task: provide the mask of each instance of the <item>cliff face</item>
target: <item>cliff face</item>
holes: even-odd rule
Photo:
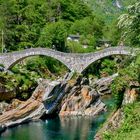
[[[42,111],[43,108],[39,110],[40,106],[41,108],[43,104],[42,103],[42,98],[45,92],[45,88],[43,86],[39,85],[36,90],[35,90],[33,94],[27,101],[23,102],[21,102],[19,101],[17,105],[12,107],[9,111],[5,111],[1,116],[0,114],[0,124],[5,126],[6,127],[19,124],[23,122],[25,122],[36,118],[40,118],[40,116],[41,116],[43,112]],[[17,101],[16,102],[17,104]]]
[[[67,80],[72,78],[68,76],[68,77],[60,81],[54,81],[42,80],[30,98],[26,101],[20,101],[16,99],[9,105],[9,109],[3,111],[1,116],[0,114],[0,129],[2,130],[5,128],[16,125],[21,124],[21,123],[40,119],[42,116],[54,113],[58,113],[63,116],[72,115],[90,115],[94,116],[105,110],[105,104],[101,102],[99,93],[93,89],[89,87],[87,79],[79,79],[79,78],[72,83],[74,84],[70,84],[69,80]]]
[[[89,115],[94,116],[100,113],[101,112],[106,110],[106,107],[104,103],[102,102],[101,101],[99,97],[100,97],[98,93],[93,89],[92,90],[89,86],[84,85],[80,86],[74,87],[74,89],[70,91],[74,91],[73,93],[71,92],[66,95],[61,103],[61,108],[59,114],[59,115],[63,116],[72,115],[80,115],[84,116],[85,115]]]
[[[93,79],[87,80],[89,79],[83,78],[78,80],[77,83],[79,84],[75,84],[72,88],[72,89],[67,92],[64,97],[60,105],[60,110],[59,114],[60,116],[77,115],[82,115],[82,116],[86,115],[95,116],[104,111],[106,111],[106,106],[100,99],[101,96],[106,94],[110,94],[111,92],[111,90],[109,88],[110,85],[113,80],[119,74],[114,74],[114,75],[107,77],[102,78],[97,80]]]
[[[92,82],[92,87],[95,84],[97,88],[91,87],[88,79],[80,77],[74,80],[73,79],[71,80],[72,75],[68,74],[70,75],[67,76],[62,80],[55,81],[41,80],[38,86],[30,98],[26,101],[20,101],[16,99],[12,102],[7,109],[2,112],[2,115],[0,115],[0,129],[2,130],[5,128],[16,125],[21,124],[21,123],[30,121],[37,120],[44,116],[54,114],[52,113],[57,113],[62,116],[74,115],[78,115],[82,116],[87,115],[93,116],[93,117],[104,111],[106,111],[106,105],[100,100],[101,92],[102,91],[109,91],[105,89],[107,89],[106,80],[109,81],[113,79],[112,77],[105,79],[104,78],[100,80],[94,81],[94,84]],[[105,90],[99,90],[103,88],[100,87],[104,87]]]

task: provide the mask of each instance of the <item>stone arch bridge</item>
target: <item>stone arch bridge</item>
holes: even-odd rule
[[[65,53],[57,51],[51,49],[43,48],[35,48],[27,49],[20,51],[11,52],[11,53],[0,54],[0,64],[3,64],[7,70],[8,69],[9,69],[20,61],[21,61],[26,58],[31,56],[40,55],[48,56],[56,59],[63,63],[66,66],[72,71],[76,71],[80,73],[84,70],[92,63],[98,60],[111,55],[133,55],[135,54],[135,50],[131,48],[127,47],[123,47],[117,46],[119,47],[111,47],[100,50],[96,52],[90,53]]]

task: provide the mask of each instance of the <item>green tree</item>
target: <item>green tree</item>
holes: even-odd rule
[[[6,49],[10,51],[33,47],[36,47],[41,44],[38,44],[38,40],[40,39],[40,32],[42,36],[42,29],[43,31],[47,24],[52,24],[52,25],[48,25],[53,28],[53,25],[54,25],[55,30],[58,23],[62,21],[60,20],[69,21],[74,21],[77,19],[81,19],[92,14],[91,10],[83,1],[79,0],[71,0],[73,1],[67,0],[52,0],[54,1],[46,0],[28,0],[23,1],[19,0],[12,0],[4,1],[6,0],[1,0],[0,3],[0,31],[4,30],[4,38]],[[53,42],[50,44],[54,44],[56,45],[58,50],[62,50],[62,49],[64,45],[64,40],[62,41],[63,36],[59,29],[59,33],[55,33],[55,39],[51,40],[50,38],[49,42]],[[60,24],[60,27],[62,30],[63,33],[63,28]],[[56,34],[61,36],[60,37],[56,36]],[[59,22],[55,24],[53,22]],[[60,45],[60,47],[57,46]]]
[[[67,35],[67,28],[66,23],[62,21],[57,21],[59,22],[50,23],[46,24],[42,31],[38,42],[39,46],[46,47],[54,48],[60,51],[62,51],[66,50],[65,46],[65,42]]]
[[[101,38],[103,33],[102,34],[103,25],[104,25],[103,21],[94,16],[89,16],[91,17],[87,17],[85,18],[80,20],[76,20],[73,24],[70,29],[70,32],[75,34],[79,33],[78,34],[87,36],[88,35],[92,35],[96,38]]]
[[[92,11],[88,5],[86,4],[81,0],[60,0],[61,10],[62,11],[61,15],[61,19],[72,21],[78,20],[88,16],[92,15]]]
[[[129,61],[128,60],[123,69],[120,69],[118,73],[119,73],[119,75],[113,82],[112,86],[111,86],[113,94],[114,94],[116,101],[116,103],[117,107],[121,105],[123,99],[123,95],[126,88],[131,88],[131,82],[139,82],[140,84],[140,56],[139,53],[135,58],[131,58]]]
[[[137,46],[135,47],[139,47],[140,41],[140,2],[136,2],[136,3],[128,7],[128,9],[127,13],[122,15],[119,17],[119,21],[118,25],[123,31],[122,37],[128,44],[133,46],[133,47]]]
[[[80,35],[80,42],[83,46],[83,44],[90,46],[94,47],[92,48],[95,49],[96,43],[98,40],[102,38],[103,34],[103,29],[104,23],[103,21],[99,19],[95,16],[91,15],[93,16],[87,17],[86,17],[80,20],[76,20],[72,25],[70,28],[70,33],[72,34],[76,34]]]

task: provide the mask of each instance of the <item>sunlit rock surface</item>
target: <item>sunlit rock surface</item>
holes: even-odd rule
[[[4,128],[20,124],[22,123],[40,119],[44,116],[56,113],[62,116],[72,115],[83,116],[88,115],[93,117],[104,111],[106,111],[106,107],[104,103],[100,100],[100,95],[97,90],[89,86],[89,82],[88,79],[79,77],[75,79],[71,79],[73,75],[73,74],[69,73],[71,74],[66,75],[64,79],[59,80],[55,81],[43,80],[43,79],[39,81],[39,85],[33,93],[31,97],[26,101],[20,101],[16,99],[11,102],[13,103],[9,105],[12,107],[8,110],[4,111],[0,117],[0,125]]]
[[[91,116],[95,116],[104,111],[106,111],[106,107],[104,103],[100,100],[100,95],[97,90],[89,86],[89,82],[88,79],[84,78],[80,79],[79,78],[77,82],[80,84],[75,84],[71,90],[66,93],[61,103],[59,115],[62,116],[78,115],[82,116],[87,115]]]

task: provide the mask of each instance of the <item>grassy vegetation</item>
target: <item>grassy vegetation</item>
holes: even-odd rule
[[[118,74],[119,72],[119,75],[113,82],[111,86],[112,92],[115,98],[116,106],[117,108],[121,106],[123,98],[123,95],[126,88],[132,88],[130,83],[132,82],[136,83],[134,82],[140,82],[140,56],[138,53],[138,56],[131,59],[130,58],[126,60],[124,64],[124,68],[120,69],[119,68]],[[135,88],[135,85],[134,86]]]
[[[116,131],[110,132],[105,132],[104,135],[104,140],[139,140],[140,136],[140,108],[140,102],[135,102],[135,103],[127,105],[123,107],[124,116],[124,120],[120,128],[119,127]]]

